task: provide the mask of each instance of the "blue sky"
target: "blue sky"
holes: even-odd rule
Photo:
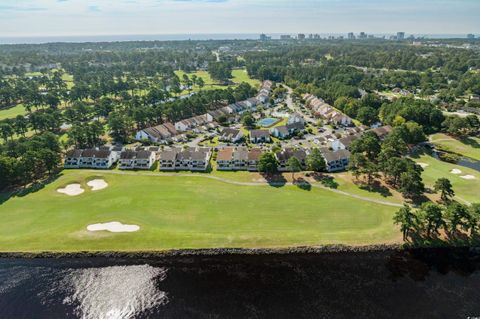
[[[41,0],[0,0],[0,36],[39,36],[142,34],[229,33],[344,33],[349,32],[392,33],[398,31],[420,34],[451,34],[480,33],[480,0],[285,0]]]

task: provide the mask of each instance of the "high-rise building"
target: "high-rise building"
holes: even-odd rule
[[[261,34],[260,36],[260,40],[262,41],[266,41],[271,39],[271,37],[266,35],[267,34]]]
[[[360,32],[359,39],[366,39],[367,38],[367,34],[364,32]]]
[[[348,33],[348,39],[353,40],[356,38],[353,32],[349,32],[351,33]]]
[[[400,41],[405,39],[405,32],[397,32],[397,40],[398,40]]]
[[[298,34],[297,38],[300,40],[304,40],[306,38],[305,34]]]
[[[467,37],[469,39],[475,39],[475,35],[473,34],[468,34]]]
[[[280,38],[282,40],[290,40],[291,39],[291,35],[281,35]]]

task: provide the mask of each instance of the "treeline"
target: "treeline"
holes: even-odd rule
[[[35,181],[43,178],[55,171],[61,160],[61,149],[60,144],[56,135],[46,132],[30,138],[23,138],[13,141],[9,141],[5,144],[0,146],[0,190],[10,187],[17,186],[25,186]]]
[[[372,91],[377,90],[388,90],[394,88],[406,89],[424,96],[437,95],[440,101],[450,102],[459,97],[469,94],[480,94],[480,75],[477,71],[480,67],[480,59],[477,52],[473,50],[424,47],[413,47],[406,44],[394,44],[381,42],[353,43],[329,43],[321,42],[269,48],[268,52],[250,52],[245,55],[247,69],[250,75],[263,80],[285,81],[295,87],[295,82],[302,84],[313,84],[322,92],[321,97],[332,103],[337,98],[341,96],[357,97],[356,88]]]
[[[394,217],[394,223],[400,226],[403,236],[404,241],[409,241],[420,244],[425,243],[434,239],[441,239],[443,234],[445,240],[455,240],[459,238],[465,242],[465,238],[472,239],[476,239],[480,226],[480,203],[475,203],[469,206],[464,205],[450,200],[443,205],[431,202],[425,202],[417,209],[413,209],[406,205],[397,212]]]

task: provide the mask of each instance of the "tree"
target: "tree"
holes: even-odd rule
[[[466,206],[456,202],[451,202],[447,207],[445,215],[450,227],[450,232],[452,233],[456,232],[459,226],[466,230],[468,227],[469,216],[469,212]]]
[[[434,188],[436,192],[441,192],[441,198],[444,203],[445,203],[449,202],[452,197],[454,197],[455,194],[453,190],[452,185],[449,179],[445,178],[440,178],[434,183]]]
[[[250,129],[255,127],[255,120],[251,114],[247,112],[248,113],[244,113],[244,115],[242,117],[242,123],[245,127],[250,128]]]
[[[422,181],[421,173],[423,169],[415,163],[409,163],[405,172],[401,173],[399,181],[399,190],[404,196],[408,198],[412,198],[421,195],[425,191],[425,187]]]
[[[307,167],[307,169],[316,172],[321,172],[325,170],[326,168],[326,164],[324,159],[319,149],[315,148],[316,149],[312,149],[311,153],[307,155],[306,161]]]
[[[197,80],[197,84],[200,89],[202,89],[204,87],[205,83],[202,77],[199,77]]]
[[[480,203],[474,203],[470,206],[469,211],[469,215],[468,226],[470,229],[470,234],[473,235],[477,234],[480,226]]]
[[[15,119],[14,128],[16,134],[25,136],[26,131],[27,133],[29,121],[22,115],[18,115]]]
[[[5,142],[7,142],[7,140],[13,136],[14,132],[14,130],[11,124],[6,122],[0,124],[0,133]]]
[[[266,152],[261,155],[259,159],[257,167],[259,172],[270,174],[276,173],[278,169],[278,162],[275,156],[272,152]]]
[[[427,231],[427,236],[430,237],[432,231],[438,233],[438,229],[444,225],[442,213],[442,208],[438,205],[434,203],[430,202],[425,202],[427,203],[423,203],[420,209],[420,215]]]
[[[299,172],[302,170],[302,166],[300,161],[297,157],[293,156],[288,160],[287,164],[289,169],[292,173],[292,178],[294,182],[295,180],[295,172]]]
[[[410,232],[411,232],[415,231],[418,224],[418,220],[417,216],[413,213],[410,207],[406,205],[405,204],[400,210],[395,213],[394,218],[394,224],[399,225],[403,235],[403,240],[405,241],[408,237]]]
[[[362,107],[358,110],[356,118],[357,119],[364,124],[369,126],[377,122],[378,122],[378,118],[376,110],[370,107]]]
[[[365,154],[369,161],[375,161],[380,153],[381,149],[380,141],[378,137],[374,132],[369,131],[364,134],[358,139],[352,142],[350,147],[352,154],[357,153],[361,153]]]

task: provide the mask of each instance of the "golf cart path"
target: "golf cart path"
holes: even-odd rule
[[[293,186],[302,185],[302,183],[294,184],[290,182],[282,183],[254,182],[243,182],[235,181],[228,179],[216,176],[208,175],[192,174],[184,173],[153,173],[145,172],[139,173],[135,172],[115,171],[102,171],[102,173],[119,175],[140,176],[165,177],[189,177],[206,178],[230,184],[244,186]],[[403,207],[403,204],[394,203],[370,198],[327,187],[322,185],[316,184],[311,184],[303,183],[303,185],[308,185],[328,191],[357,199],[374,203],[384,205],[395,207]],[[85,170],[94,173],[99,173],[99,170]]]

